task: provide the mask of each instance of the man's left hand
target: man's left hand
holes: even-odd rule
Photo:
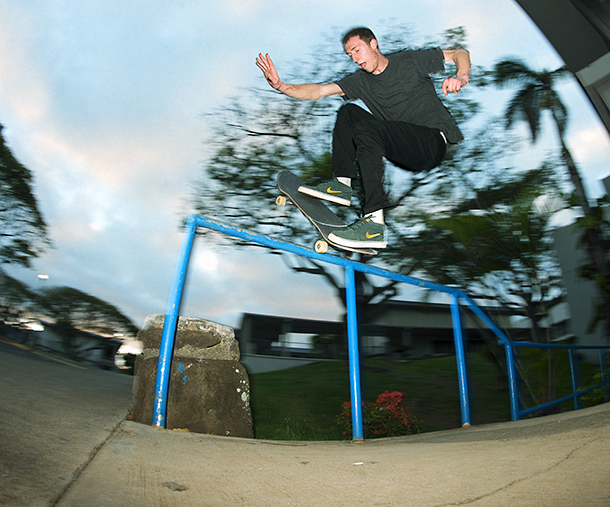
[[[462,89],[460,88],[468,83],[464,80],[456,77],[452,77],[444,80],[441,87],[443,92],[445,96],[448,96],[448,93],[457,93]]]

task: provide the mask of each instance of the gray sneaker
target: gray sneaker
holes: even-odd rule
[[[329,240],[337,245],[352,248],[385,248],[387,245],[387,228],[385,224],[374,223],[370,217],[364,217],[353,224],[346,229],[334,232],[329,235]]]
[[[299,187],[298,191],[307,195],[332,202],[346,206],[350,206],[351,203],[352,191],[351,187],[340,182],[336,177],[331,180],[320,184],[314,187],[305,186],[305,185]]]

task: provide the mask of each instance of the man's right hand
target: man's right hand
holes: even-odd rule
[[[279,77],[274,65],[268,54],[265,55],[259,54],[256,60],[256,64],[263,72],[270,86],[276,90],[290,97],[301,100],[317,100],[323,97],[335,95],[343,95],[341,88],[335,83],[330,83],[322,85],[318,84],[300,84],[298,85],[283,83]]]
[[[280,91],[282,83],[271,59],[267,53],[265,56],[259,54],[256,60],[256,65],[261,69],[265,76],[270,86],[276,90]]]

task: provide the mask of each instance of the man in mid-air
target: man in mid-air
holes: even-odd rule
[[[465,49],[447,50],[435,49],[402,51],[385,56],[380,51],[378,41],[369,28],[355,28],[345,34],[342,41],[346,53],[361,69],[338,81],[326,84],[305,84],[295,85],[282,82],[269,55],[259,54],[256,62],[272,88],[295,99],[314,100],[335,95],[341,96],[346,100],[362,100],[370,112],[350,102],[339,109],[333,133],[333,179],[316,186],[301,186],[298,191],[314,197],[349,206],[352,198],[351,181],[358,177],[358,165],[364,193],[363,217],[345,230],[332,233],[328,238],[338,245],[354,248],[385,248],[387,244],[387,228],[384,221],[384,209],[392,207],[383,186],[384,157],[399,167],[416,172],[431,169],[439,165],[444,158],[448,145],[457,143],[464,138],[437,94],[430,75],[444,70],[444,63],[454,62],[456,66],[456,75],[443,81],[441,88],[445,96],[457,92],[469,82],[470,55]]]

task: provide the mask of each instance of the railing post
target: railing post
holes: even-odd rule
[[[582,408],[582,402],[579,396],[576,396],[577,391],[580,389],[581,382],[579,365],[577,357],[574,357],[574,349],[570,348],[568,349],[572,383],[574,398],[574,409],[577,410]]]
[[[179,315],[179,309],[191,250],[196,229],[196,215],[190,215],[185,227],[180,251],[174,273],[166,311],[160,346],[156,380],[153,413],[153,425],[160,427],[165,427],[165,422],[167,403],[167,397],[170,374],[170,369],[176,331]]]
[[[459,390],[462,421],[462,427],[469,427],[471,424],[470,415],[469,396],[467,375],[466,358],[463,335],[458,295],[455,292],[451,294],[451,311],[454,333],[454,337],[458,375]]]
[[[599,348],[598,351],[600,363],[600,370],[602,386],[602,401],[606,403],[606,374],[607,376],[606,365],[607,351],[603,354],[601,348]]]
[[[499,343],[505,347],[510,395],[512,419],[519,420],[521,416],[536,410],[530,409],[520,411],[519,406],[515,348],[540,345],[511,341],[505,333],[465,294],[461,291],[392,272],[366,264],[362,264],[337,256],[320,254],[315,251],[245,230],[229,226],[192,214],[187,220],[181,249],[175,271],[166,313],[161,343],[155,390],[153,424],[164,427],[171,361],[178,318],[178,313],[188,262],[196,228],[203,227],[272,248],[289,252],[344,268],[346,280],[346,298],[349,360],[353,437],[355,441],[363,440],[363,426],[358,337],[358,325],[356,301],[355,270],[404,283],[450,294],[456,349],[463,425],[471,424],[463,333],[459,306],[460,302],[471,309],[499,339]],[[605,358],[600,348],[600,364],[602,371],[602,383],[604,401],[607,396],[608,373]],[[548,348],[598,348],[590,346],[571,346],[547,345]],[[574,386],[581,382],[572,373]]]
[[[358,332],[355,278],[355,270],[353,265],[347,265],[345,269],[346,297],[348,341],[348,349],[350,380],[352,415],[352,430],[353,440],[359,441],[363,439],[363,426],[360,376],[359,355]]]
[[[512,420],[516,421],[520,419],[520,414],[518,396],[518,387],[515,364],[514,351],[511,342],[507,340],[502,342],[505,348],[507,365],[507,370],[509,386],[511,413]]]

